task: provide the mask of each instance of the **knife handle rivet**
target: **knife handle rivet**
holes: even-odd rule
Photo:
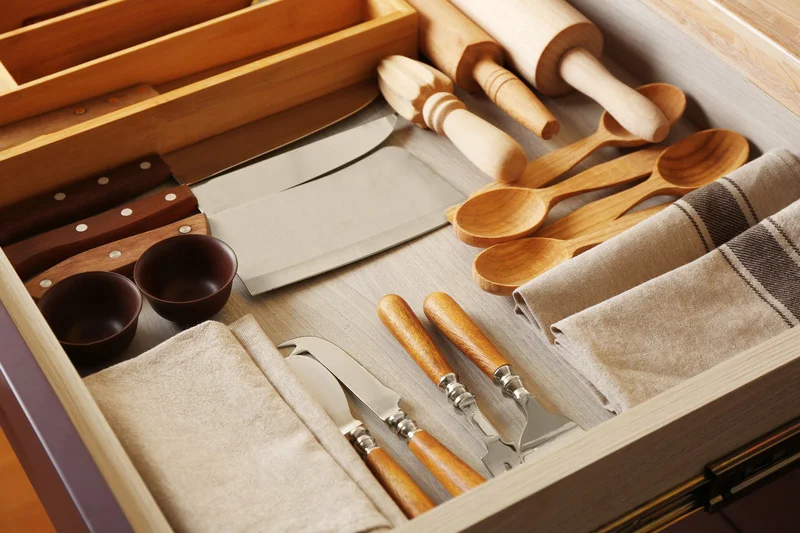
[[[147,170],[151,168],[152,166],[151,162],[145,161],[141,163],[140,163],[139,167],[143,170]]]
[[[133,213],[132,209],[128,208],[124,208],[121,212],[120,214],[124,217],[127,217],[133,214]]]
[[[85,224],[80,224],[76,226],[75,230],[78,232],[85,232],[88,228],[89,227]]]
[[[179,227],[179,233],[183,234],[187,234],[191,232],[192,230],[191,226],[186,225]]]
[[[117,103],[119,100],[119,98],[115,97],[111,96],[113,97],[108,98],[108,103],[113,104]]]
[[[49,279],[44,279],[40,281],[39,286],[42,288],[49,288],[51,285],[52,287],[52,281]]]
[[[107,177],[100,177],[99,179],[98,177],[97,183],[100,185],[105,185],[109,183],[110,179]]]
[[[87,111],[88,110],[84,107],[78,107],[74,109],[74,114],[77,115],[82,115],[86,113]]]
[[[177,198],[176,194],[172,193],[168,193],[170,194],[165,195],[165,200],[169,202],[171,202],[177,199]]]
[[[109,253],[109,258],[112,259],[117,259],[121,257],[123,253],[117,250],[114,250]]]
[[[54,199],[57,201],[62,201],[66,198],[66,194],[62,192],[61,192],[54,194]]]

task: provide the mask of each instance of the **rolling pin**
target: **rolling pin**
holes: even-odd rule
[[[378,67],[378,81],[381,92],[391,107],[405,119],[423,128],[427,127],[446,137],[477,167],[495,180],[508,183],[520,178],[527,164],[527,157],[522,147],[506,133],[466,110],[466,106],[453,93],[453,83],[447,76],[430,66],[404,56],[394,55],[382,60]]]
[[[471,92],[483,90],[492,101],[518,122],[544,139],[549,139],[558,133],[559,125],[556,119],[544,105],[520,79],[502,66],[505,59],[502,47],[477,25],[446,0],[409,0],[410,4],[418,11],[420,18],[419,45],[422,53],[440,70],[464,90]]]
[[[599,61],[603,48],[603,35],[593,23],[564,0],[451,0],[453,4],[498,41],[505,49],[511,66],[546,96],[557,96],[575,88],[598,102],[628,131],[641,138],[651,142],[661,142],[667,135],[670,127],[668,121],[657,107],[646,98],[614,77]]]

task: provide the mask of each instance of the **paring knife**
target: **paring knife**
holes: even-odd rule
[[[91,249],[63,261],[31,279],[25,285],[28,291],[34,299],[41,298],[49,288],[64,279],[78,273],[92,271],[118,272],[126,275],[131,274],[135,263],[148,248],[160,241],[175,236],[189,234],[209,235],[210,231],[205,215],[198,214],[168,225]]]
[[[32,198],[5,208],[0,209],[0,246],[5,246],[44,231],[49,230],[79,219],[94,215],[149,191],[168,180],[171,174],[169,166],[157,155],[149,155],[115,169],[103,172],[50,193]]]
[[[174,187],[128,203],[95,216],[43,233],[8,246],[3,250],[21,278],[25,280],[67,258],[95,247],[176,221],[189,215],[197,208],[197,201],[187,186]]]
[[[437,386],[444,391],[451,404],[462,413],[477,431],[484,443],[487,453],[482,457],[482,461],[493,476],[497,476],[514,467],[522,464],[522,458],[512,445],[501,440],[497,431],[480,410],[475,396],[459,381],[457,376],[406,301],[399,296],[393,294],[382,297],[378,305],[378,315],[382,322],[414,360]]]
[[[408,517],[412,518],[432,509],[435,505],[414,481],[390,455],[378,445],[364,424],[352,416],[345,394],[336,378],[321,364],[310,356],[293,355],[286,358],[287,363],[306,391],[328,414],[344,436],[348,438],[376,477]]]
[[[382,384],[347,353],[327,340],[316,337],[300,337],[283,343],[278,347],[295,347],[291,355],[309,354],[319,361],[346,387],[401,437],[405,439],[411,451],[446,489],[451,495],[456,496],[485,482],[482,477],[426,431],[417,427],[416,423],[400,409],[400,397],[393,391]]]
[[[424,303],[424,312],[433,324],[500,388],[505,396],[514,400],[526,417],[526,424],[520,436],[518,448],[520,452],[531,450],[567,431],[577,427],[572,420],[544,409],[524,386],[520,377],[514,373],[512,368],[503,355],[457,303],[447,294],[439,292],[428,296]]]

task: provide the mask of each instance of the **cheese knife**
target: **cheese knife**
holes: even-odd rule
[[[573,421],[562,415],[553,413],[543,408],[525,387],[522,381],[502,354],[451,296],[438,292],[428,296],[424,303],[424,312],[434,325],[455,345],[488,377],[502,390],[504,396],[513,400],[526,417],[526,422],[519,439],[517,449],[521,452],[532,450],[563,433],[578,427]]]
[[[432,509],[435,505],[409,475],[385,450],[381,448],[361,421],[354,418],[350,410],[347,399],[338,381],[325,367],[312,357],[300,355],[292,355],[286,358],[287,363],[306,391],[327,413],[344,436],[348,438],[376,477],[408,517],[412,518]]]
[[[485,482],[482,477],[426,431],[420,427],[400,409],[400,396],[392,390],[386,387],[342,349],[325,339],[307,336],[298,338],[284,342],[277,347],[294,347],[291,355],[309,354],[323,365],[349,390],[373,412],[391,427],[397,435],[405,439],[411,451],[445,488],[453,496],[459,495]]]
[[[486,448],[486,454],[481,458],[484,464],[494,477],[524,462],[512,445],[501,440],[497,431],[481,411],[478,406],[476,397],[459,381],[457,376],[406,301],[397,295],[392,294],[383,297],[378,304],[378,314],[381,321],[420,367],[437,386],[444,391],[449,401],[460,413],[464,415],[480,436]]]

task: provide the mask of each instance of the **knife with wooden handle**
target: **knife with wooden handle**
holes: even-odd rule
[[[197,214],[174,223],[140,234],[97,247],[65,260],[33,278],[25,284],[28,291],[34,299],[39,299],[51,287],[60,281],[78,273],[93,271],[115,272],[130,275],[135,263],[148,248],[160,241],[178,235],[191,234],[210,235],[209,224],[204,214]]]
[[[152,154],[115,169],[106,171],[49,193],[31,198],[0,210],[0,246],[5,246],[31,236],[101,212],[153,189],[167,180],[171,175],[170,167],[157,155]]]
[[[7,247],[3,250],[21,278],[26,279],[74,255],[104,244],[150,230],[186,217],[197,209],[197,200],[187,186],[179,186],[136,200],[94,216],[24,240]]]

